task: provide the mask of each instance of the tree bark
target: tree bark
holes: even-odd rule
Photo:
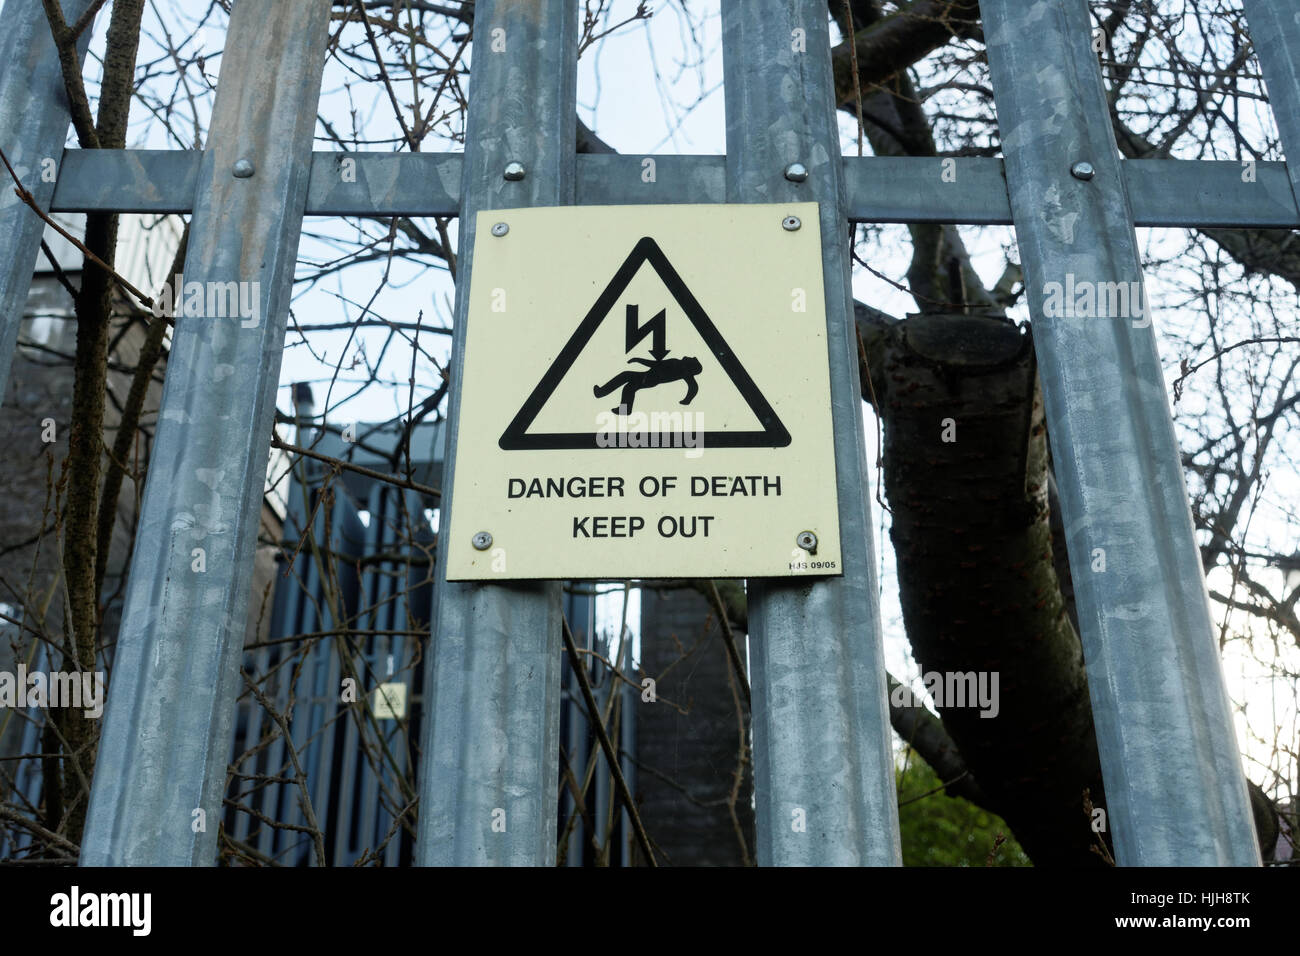
[[[73,399],[68,452],[61,480],[66,486],[63,562],[71,633],[65,637],[73,659],[64,661],[65,670],[95,672],[100,618],[96,577],[99,497],[103,455],[103,434],[113,283],[111,277],[88,257],[82,269],[82,283],[75,300],[77,327]],[[116,0],[109,25],[95,134],[98,148],[120,149],[125,146],[130,102],[134,91],[134,71],[144,0]],[[70,781],[91,778],[96,742],[95,726],[76,708],[56,712],[68,759],[77,763],[80,771],[46,774],[47,808],[66,806],[66,835],[75,843],[79,843],[88,800],[87,792],[72,797],[59,791]],[[117,214],[91,214],[86,217],[85,246],[108,266],[113,266],[118,228]],[[59,821],[51,821],[50,829],[58,829]]]
[[[1046,433],[1030,337],[1005,319],[959,314],[928,314],[890,326],[875,343],[872,380],[884,423],[884,470],[905,626],[915,657],[923,672],[989,672],[998,674],[996,717],[968,701],[936,701],[943,724],[990,800],[1036,863],[1084,865],[1101,862],[1090,849],[1095,839],[1082,803],[1085,788],[1098,807],[1104,800],[1081,645],[1069,617],[1054,564],[1049,504]]]

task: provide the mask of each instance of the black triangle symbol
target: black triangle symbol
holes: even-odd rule
[[[750,431],[709,431],[690,437],[705,447],[785,447],[791,443],[791,435],[652,237],[642,237],[498,440],[502,450],[563,449],[599,448],[596,431],[529,434],[529,428],[642,265],[649,263],[764,428]],[[664,433],[658,437],[657,447],[681,447],[683,436]]]

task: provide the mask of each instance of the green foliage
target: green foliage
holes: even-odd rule
[[[948,797],[941,788],[942,783],[933,771],[917,754],[904,752],[897,773],[902,854],[904,866],[990,866],[1000,866],[1028,866],[1032,864],[1002,819],[959,797]],[[1006,838],[994,849],[999,835]]]

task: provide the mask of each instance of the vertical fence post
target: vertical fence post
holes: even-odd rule
[[[733,202],[819,201],[843,575],[798,582],[767,580],[749,582],[758,862],[763,865],[901,865],[884,662],[879,616],[849,264],[850,233],[843,203],[842,166],[831,69],[828,16],[825,0],[724,0],[722,9],[727,131],[727,198]],[[783,169],[797,161],[809,170],[806,183],[787,181]]]
[[[1294,195],[1300,202],[1300,8],[1294,0],[1243,0],[1251,38],[1261,65],[1271,106],[1279,132]]]
[[[1096,54],[1092,52],[1087,0],[980,0],[1011,203],[1024,271],[1068,547],[1116,856],[1120,865],[1257,865],[1259,859],[1239,750],[1234,734],[1155,336],[1145,304],[1136,238]],[[1072,301],[1061,316],[1044,314],[1050,283],[1060,283],[1069,298],[1086,282],[1097,292],[1124,289],[1128,315],[1075,315]]]
[[[416,858],[419,865],[553,865],[556,854],[561,643],[558,583],[499,585],[445,581],[448,546],[441,540],[437,549],[434,622],[426,674]],[[475,4],[474,39],[465,150],[447,448],[439,523],[443,536],[449,531],[453,487],[476,215],[484,209],[571,204],[574,196],[576,137],[576,52],[578,17],[575,0],[480,0]],[[523,164],[524,178],[505,181],[503,171],[509,161]]]
[[[157,434],[150,461],[81,856],[84,865],[204,865],[214,861],[249,594],[289,300],[307,191],[311,149],[331,7],[320,0],[237,0],[231,17],[207,147],[204,153],[184,275],[185,289],[198,282],[207,302],[228,283],[247,283],[256,316],[177,314]]]
[[[25,0],[7,0],[2,13],[4,26],[0,33],[0,146],[24,185],[42,208],[48,211],[56,183],[46,173],[60,160],[70,120],[68,104],[57,53],[42,3]],[[0,403],[6,394],[7,378],[44,227],[44,222],[17,197],[7,171],[0,169]],[[62,6],[66,22],[75,23],[89,7],[92,0],[65,0]],[[84,56],[91,30],[88,26],[78,41],[78,53]]]

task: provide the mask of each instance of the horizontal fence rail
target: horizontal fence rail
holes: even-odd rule
[[[846,219],[860,222],[1012,225],[1012,214],[1002,158],[850,157],[842,157]],[[1300,207],[1293,196],[1285,162],[1255,163],[1253,183],[1243,179],[1241,163],[1227,161],[1127,160],[1120,167],[1132,203],[1134,225],[1148,227],[1300,228]],[[313,156],[305,214],[315,216],[459,216],[461,153],[386,154],[315,151]],[[51,205],[54,212],[188,213],[192,210],[201,154],[193,150],[71,150],[64,153]],[[714,203],[726,201],[726,156],[655,155],[656,182],[642,182],[642,155],[580,154],[576,156],[576,202],[580,205],[629,205],[659,203]],[[344,182],[338,168],[345,158],[355,162],[356,182]]]

